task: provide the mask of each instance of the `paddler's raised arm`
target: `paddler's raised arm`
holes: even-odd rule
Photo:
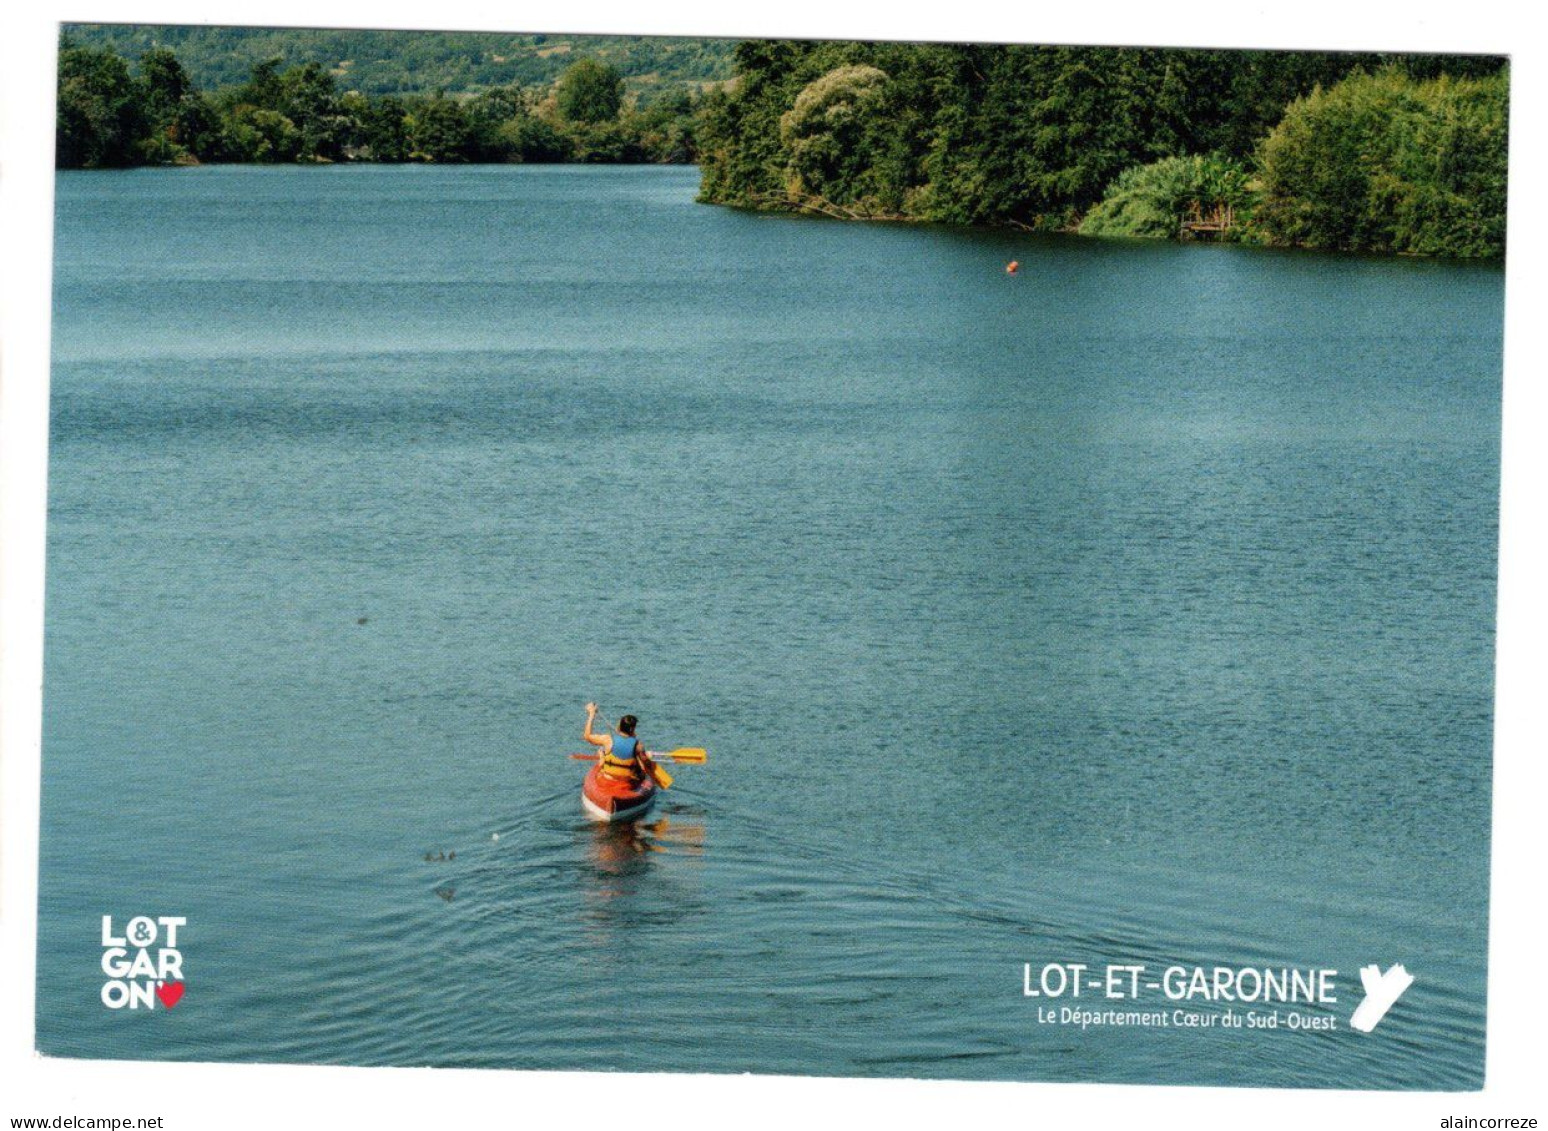
[[[592,725],[598,709],[596,704],[593,702],[586,705],[587,716],[582,736],[584,741],[595,746],[604,747],[608,745],[608,735],[596,736],[592,731]]]

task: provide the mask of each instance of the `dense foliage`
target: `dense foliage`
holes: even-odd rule
[[[1129,167],[1117,177],[1100,203],[1085,214],[1078,230],[1084,235],[1175,238],[1188,221],[1223,223],[1249,210],[1254,199],[1246,169],[1239,163],[1217,155],[1172,156],[1147,165]]]
[[[708,97],[700,137],[704,200],[748,207],[809,210],[844,216],[1073,228],[1085,217],[1088,232],[1177,235],[1186,218],[1228,218],[1229,238],[1471,254],[1499,251],[1499,241],[1470,233],[1503,223],[1503,59],[1323,53],[770,41],[751,41],[737,46],[737,87]],[[1322,161],[1365,168],[1376,152],[1334,142],[1335,127],[1313,127],[1330,113],[1322,104],[1341,81],[1370,72],[1407,95],[1392,94],[1385,108],[1404,107],[1404,124],[1385,137],[1404,189],[1378,176],[1369,192],[1412,213],[1426,238],[1391,239],[1367,225],[1346,238],[1326,239],[1296,205],[1307,177]],[[1262,142],[1267,196],[1263,223],[1253,225],[1251,179]],[[1434,145],[1449,153],[1428,181],[1420,170]],[[1442,230],[1452,220],[1468,226],[1466,236]],[[1448,220],[1419,220],[1437,208]],[[1454,91],[1445,98],[1418,91]]]
[[[1395,70],[1356,76],[1295,102],[1261,146],[1262,197],[1254,221],[1273,241],[1316,247],[1473,256],[1496,255],[1503,250],[1506,195],[1508,89],[1503,73],[1483,79],[1440,78],[1418,83]]]
[[[1503,58],[1287,52],[783,41],[724,42],[632,38],[95,26],[70,29],[60,48],[57,153],[61,168],[208,162],[434,161],[696,162],[703,164],[701,200],[747,207],[811,211],[837,216],[1076,229],[1086,234],[1167,237],[1189,234],[1318,247],[1469,256],[1498,255],[1504,246],[1508,75]],[[171,43],[221,80],[206,92]],[[134,66],[113,49],[115,43],[140,48]],[[251,60],[238,82],[229,70],[237,58]]]
[[[139,150],[148,132],[145,114],[149,96],[148,83],[136,83],[123,59],[110,53],[67,50],[61,52],[58,70],[56,149],[58,165],[65,167],[110,167],[134,164],[143,159]]]
[[[77,45],[110,50],[130,60],[158,48],[172,49],[198,87],[212,91],[243,84],[254,66],[278,58],[282,69],[313,61],[335,77],[341,88],[369,95],[431,94],[439,89],[451,94],[470,94],[497,87],[551,87],[570,64],[585,55],[613,68],[625,79],[633,96],[645,104],[660,95],[729,79],[733,41],[642,37],[371,30],[329,30],[239,27],[128,25],[67,25],[64,32]]]
[[[615,119],[623,106],[624,82],[621,74],[611,67],[588,58],[579,60],[562,75],[555,88],[555,100],[558,111],[566,121],[596,124]]]
[[[314,61],[286,67],[278,57],[258,62],[243,83],[209,94],[200,91],[171,49],[155,48],[142,55],[136,70],[114,52],[66,41],[60,46],[57,165],[68,168],[211,162],[261,163],[359,161],[500,162],[693,162],[699,96],[682,88],[643,104],[625,105],[623,77],[609,65],[587,58],[572,62],[553,88],[504,86],[457,98],[440,91],[427,95],[371,95],[341,89],[333,73]]]

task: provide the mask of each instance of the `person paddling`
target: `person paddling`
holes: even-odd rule
[[[587,717],[582,737],[587,743],[601,748],[601,773],[608,777],[632,781],[638,781],[649,776],[653,781],[656,777],[654,765],[636,735],[638,721],[635,716],[626,714],[618,720],[616,736],[609,733],[593,734],[592,727],[598,709],[596,703],[588,703],[586,707]]]

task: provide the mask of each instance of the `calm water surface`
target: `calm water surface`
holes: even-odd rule
[[[1502,273],[1486,266],[769,218],[695,204],[693,169],[378,168],[63,173],[58,180],[38,1044],[55,1055],[1361,1087],[1477,1087],[1482,1081]],[[1023,962],[1336,966],[1336,1033],[1040,1027],[1021,984]],[[578,736],[585,699],[639,715],[648,744],[707,746],[645,826],[600,832],[579,811]],[[100,1002],[100,915],[181,914],[188,993],[175,1012],[107,1011]],[[1403,961],[1419,980],[1371,1036],[1347,1030],[1362,963]]]

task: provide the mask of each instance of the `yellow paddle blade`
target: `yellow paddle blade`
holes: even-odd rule
[[[672,777],[663,769],[658,765],[652,766],[652,775],[659,786],[664,789],[670,789],[673,783]]]
[[[707,758],[707,751],[702,748],[679,748],[666,756],[680,763],[704,763]]]

